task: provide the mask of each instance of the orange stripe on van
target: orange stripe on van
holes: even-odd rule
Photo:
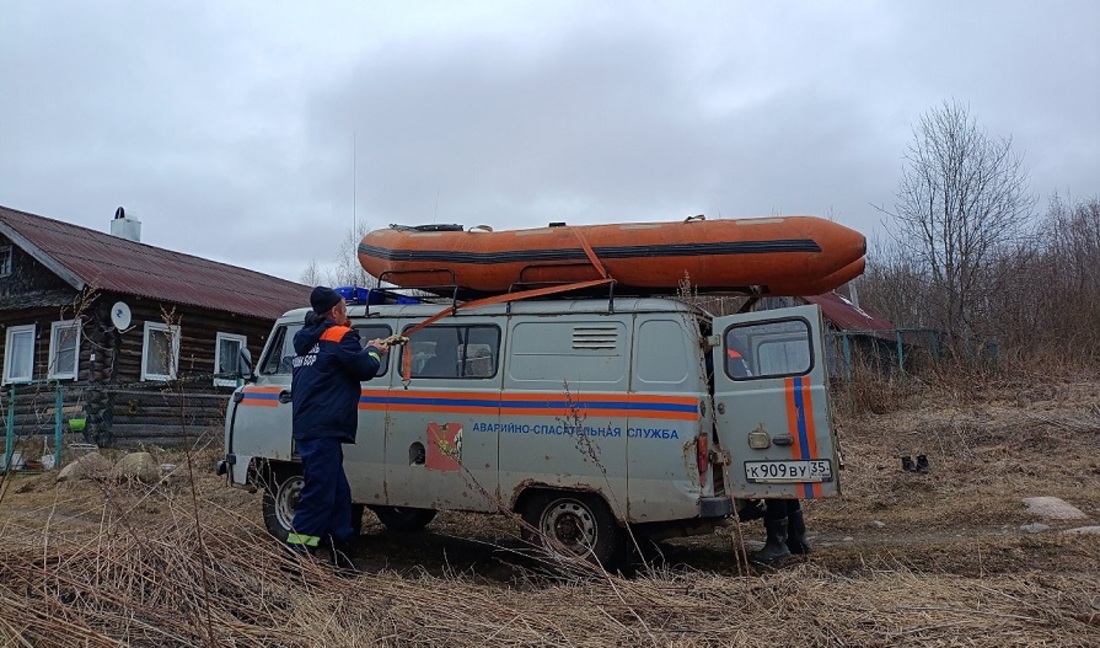
[[[242,399],[240,404],[246,406],[271,407],[278,407],[280,403],[278,399],[278,394],[284,389],[280,387],[245,386],[242,391]]]
[[[513,394],[421,390],[411,391],[363,389],[358,408],[376,410],[388,408],[395,411],[471,412],[499,414],[503,416],[569,416],[576,410],[580,415],[597,419],[605,417],[643,419],[696,421],[699,417],[697,397],[646,395],[579,395],[569,398],[557,393],[536,392]]]
[[[785,384],[785,397],[788,422],[788,433],[792,440],[791,449],[791,455],[793,459],[798,460],[802,459],[798,427],[798,411],[796,406],[794,380],[793,378],[786,378],[784,382]]]

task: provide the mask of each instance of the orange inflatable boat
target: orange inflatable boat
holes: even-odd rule
[[[617,293],[657,294],[675,292],[685,280],[699,291],[738,291],[755,290],[774,295],[804,295],[828,292],[863,273],[866,239],[856,231],[825,219],[809,216],[730,220],[706,220],[699,216],[680,222],[632,223],[580,226],[552,225],[545,228],[493,232],[483,227],[465,230],[459,225],[393,226],[368,233],[358,247],[359,262],[369,274],[399,286],[442,292],[444,286],[454,286],[465,296],[496,294],[534,285],[614,279]]]

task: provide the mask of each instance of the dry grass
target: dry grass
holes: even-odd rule
[[[615,576],[551,579],[530,575],[507,584],[483,583],[468,575],[428,576],[381,571],[351,578],[336,575],[324,565],[292,558],[247,520],[203,500],[198,514],[181,498],[169,498],[163,515],[136,526],[107,512],[95,536],[6,550],[0,572],[0,633],[10,645],[69,646],[345,646],[376,645],[483,646],[724,646],[768,641],[770,645],[870,646],[919,641],[926,645],[1094,645],[1100,638],[1100,604],[1095,574],[1050,574],[1038,572],[977,578],[918,572],[903,564],[868,566],[859,573],[838,573],[819,564],[805,564],[759,576],[734,578],[693,571],[671,571],[630,579]]]
[[[365,572],[353,578],[335,574],[324,564],[296,559],[267,537],[259,522],[258,497],[225,486],[208,473],[214,450],[197,457],[169,456],[181,466],[175,476],[152,488],[101,483],[55,484],[50,474],[7,479],[0,505],[0,646],[502,646],[898,646],[1100,646],[1100,542],[1093,536],[1020,534],[1018,526],[1027,521],[1019,497],[1058,494],[1094,516],[1100,511],[1098,448],[1100,444],[1100,384],[1064,380],[954,390],[936,386],[903,386],[904,406],[887,403],[880,414],[855,408],[845,416],[845,498],[807,506],[818,552],[773,571],[739,575],[728,533],[661,544],[667,561],[631,571],[630,576],[598,574],[575,565],[551,576],[511,550],[518,545],[513,524],[505,518],[443,513],[414,543],[371,526],[355,559]],[[927,452],[933,467],[927,475],[900,472],[899,452]]]

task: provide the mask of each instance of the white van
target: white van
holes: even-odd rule
[[[839,494],[837,451],[829,411],[820,312],[814,305],[715,318],[674,298],[627,298],[524,301],[457,311],[412,335],[408,344],[392,349],[377,377],[362,384],[357,444],[345,447],[345,467],[356,506],[370,508],[388,528],[404,531],[419,530],[439,511],[517,512],[542,533],[548,551],[568,551],[610,565],[624,547],[625,529],[650,537],[709,532],[732,516],[736,498],[821,498]],[[291,435],[291,342],[307,311],[300,308],[278,319],[253,375],[231,397],[225,429],[225,459],[218,467],[234,485],[263,489],[263,512],[271,534],[286,539],[303,479]],[[440,311],[440,305],[349,305],[351,324],[365,341],[402,333]],[[401,374],[405,353],[410,355],[407,377]]]

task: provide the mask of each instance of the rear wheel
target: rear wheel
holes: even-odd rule
[[[524,508],[523,517],[537,532],[534,539],[548,555],[554,558],[580,558],[607,568],[612,567],[620,557],[622,532],[605,502],[597,496],[583,493],[544,493],[532,497]]]
[[[425,509],[405,507],[379,506],[370,506],[369,508],[389,530],[400,533],[413,533],[423,530],[436,516],[437,511],[430,509]]]
[[[265,525],[269,533],[281,542],[285,542],[292,529],[294,516],[304,484],[300,466],[287,466],[270,471],[267,484],[264,489],[262,507]],[[352,504],[352,525],[356,536],[361,534],[364,505]]]

